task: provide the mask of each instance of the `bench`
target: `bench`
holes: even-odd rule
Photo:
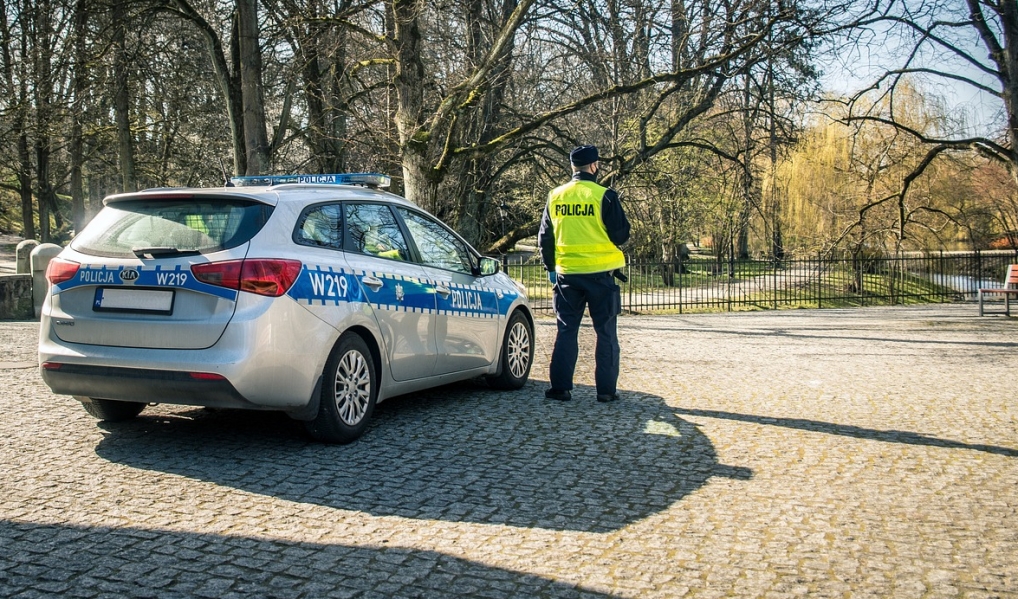
[[[982,288],[978,289],[979,316],[984,316],[984,295],[989,294],[1003,294],[1005,310],[1003,314],[1010,316],[1009,300],[1012,295],[1018,295],[1018,264],[1010,264],[1002,288]]]

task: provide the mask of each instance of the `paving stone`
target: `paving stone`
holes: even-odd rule
[[[573,402],[544,401],[554,321],[538,318],[535,366],[530,383],[517,392],[497,392],[471,381],[379,404],[367,435],[351,446],[323,446],[308,440],[299,424],[279,414],[154,405],[131,423],[97,423],[71,398],[50,394],[35,369],[38,323],[0,321],[0,596],[5,597],[569,597],[971,597],[1018,598],[1018,403],[1006,385],[1018,368],[1018,318],[977,317],[973,304],[899,308],[625,317],[620,320],[622,352],[621,403],[599,404],[593,400],[593,330],[584,328]]]

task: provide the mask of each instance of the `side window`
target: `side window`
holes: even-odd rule
[[[407,243],[389,206],[377,204],[346,204],[345,212],[347,237],[346,250],[392,259],[408,260],[410,255]]]
[[[295,240],[298,244],[337,249],[342,249],[343,245],[342,232],[342,211],[339,203],[309,207],[298,220],[295,235]]]
[[[448,270],[473,274],[474,258],[466,245],[444,226],[420,214],[402,208],[398,209],[416,244],[425,265]]]

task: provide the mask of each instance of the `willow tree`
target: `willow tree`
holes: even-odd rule
[[[916,136],[903,132],[902,127],[927,135],[951,128],[952,116],[944,102],[925,90],[909,85],[900,85],[894,104],[897,125],[888,124],[882,119],[849,120],[845,118],[849,107],[839,103],[842,111],[812,125],[789,157],[778,169],[778,184],[788,189],[784,225],[794,243],[806,251],[827,251],[837,248],[846,249],[856,255],[871,251],[930,250],[929,239],[944,239],[936,234],[951,222],[963,228],[966,189],[960,185],[966,178],[967,165],[943,158],[929,165],[927,148]],[[888,114],[892,106],[885,97],[866,109],[870,115]],[[901,196],[903,181],[908,185],[909,193]],[[921,168],[924,177],[915,178]],[[951,179],[960,184],[951,186]]]

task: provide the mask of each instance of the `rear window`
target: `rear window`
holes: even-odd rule
[[[212,201],[197,199],[140,199],[113,203],[103,208],[99,213],[70,244],[74,250],[87,254],[108,257],[133,257],[145,254],[155,256],[183,253],[207,253],[233,248],[250,240],[264,225],[272,211],[272,207],[258,203],[237,199]]]

